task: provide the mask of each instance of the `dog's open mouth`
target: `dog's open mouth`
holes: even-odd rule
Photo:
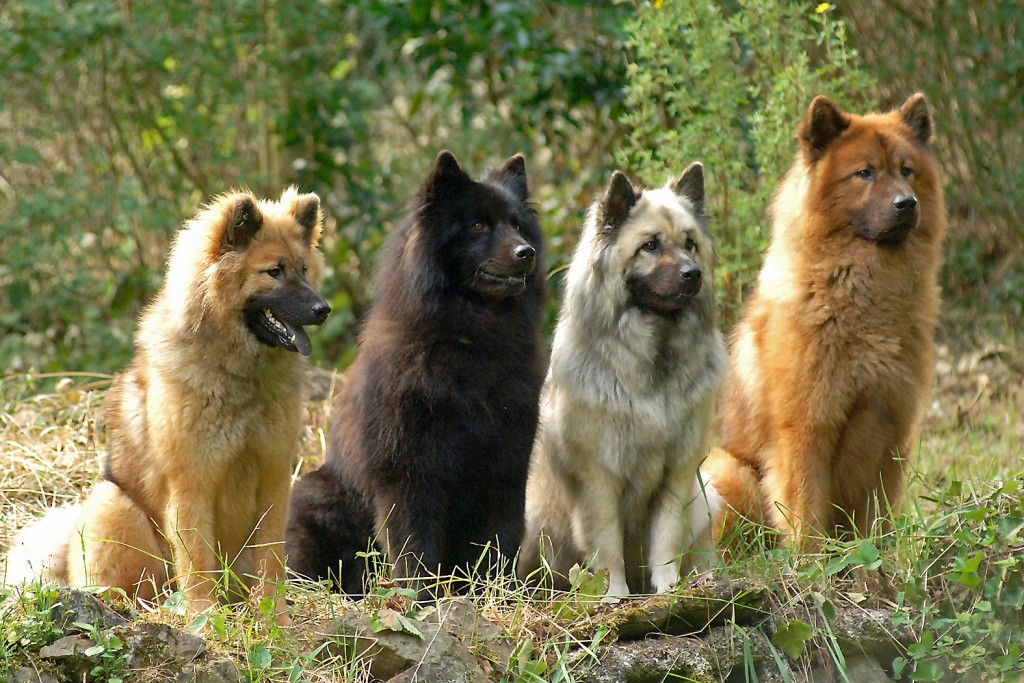
[[[504,296],[515,296],[526,290],[527,273],[519,273],[504,275],[493,273],[481,268],[475,272],[473,280],[474,287],[496,294]]]
[[[249,328],[260,341],[270,346],[300,353],[304,356],[310,356],[312,349],[311,340],[301,325],[291,324],[276,317],[268,307],[250,307],[245,310],[245,320]]]

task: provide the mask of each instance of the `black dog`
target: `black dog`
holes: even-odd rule
[[[364,562],[356,558],[373,537],[395,565],[395,577],[420,577],[423,570],[448,574],[476,562],[489,542],[507,556],[516,554],[523,529],[525,486],[530,453],[538,421],[538,399],[545,372],[539,333],[544,297],[541,229],[529,204],[524,157],[515,155],[481,181],[472,181],[449,152],[442,152],[416,197],[410,219],[390,237],[379,265],[375,302],[361,335],[359,354],[335,403],[326,465],[300,480],[293,491],[287,537],[287,552],[291,569],[308,578],[338,580],[346,593],[361,594]]]

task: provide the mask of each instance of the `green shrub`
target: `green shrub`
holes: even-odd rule
[[[768,235],[767,207],[774,188],[795,154],[794,131],[812,97],[824,93],[852,112],[873,106],[867,96],[868,77],[857,65],[856,53],[847,43],[845,23],[834,19],[827,3],[814,9],[793,0],[739,0],[733,3],[656,2],[643,8],[627,28],[631,50],[627,96],[628,141],[618,158],[641,181],[658,186],[677,174],[693,159],[705,162],[709,211],[720,260],[717,275],[726,320],[740,301],[743,288],[754,279]]]

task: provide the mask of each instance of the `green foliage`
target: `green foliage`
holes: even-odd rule
[[[691,160],[703,160],[707,179],[707,209],[713,218],[712,229],[720,259],[716,275],[727,314],[740,301],[742,288],[753,280],[768,237],[766,209],[773,191],[796,151],[793,136],[797,123],[813,96],[823,92],[854,112],[867,106],[868,80],[847,40],[845,23],[832,18],[827,5],[816,11],[796,0],[740,0],[734,3],[657,2],[644,7],[628,28],[631,55],[627,93],[628,142],[617,158],[642,180],[656,186],[678,175]]]
[[[540,7],[496,0],[392,2],[263,3],[247,0],[127,5],[108,0],[68,5],[56,0],[21,0],[0,6],[0,219],[5,244],[0,264],[0,366],[13,370],[119,369],[129,356],[136,315],[159,285],[168,242],[178,225],[212,195],[241,185],[275,198],[291,182],[322,195],[330,221],[323,245],[329,266],[324,288],[335,313],[313,337],[315,358],[334,361],[345,356],[367,306],[376,252],[436,153],[447,146],[476,174],[518,151],[527,155],[532,186],[545,218],[557,226],[551,242],[557,264],[563,230],[578,225],[579,197],[611,162],[595,154],[616,127],[622,71],[620,29],[626,6],[592,7],[583,1]]]
[[[55,585],[46,583],[31,583],[23,589],[12,586],[0,586],[0,671],[10,670],[15,660],[21,653],[32,652],[53,642],[62,635],[61,625],[55,623],[51,615],[53,607],[57,604],[59,595]]]
[[[124,650],[124,644],[118,636],[111,631],[98,628],[95,625],[83,622],[74,622],[74,626],[86,633],[93,644],[82,653],[87,657],[99,659],[98,663],[90,671],[90,676],[97,681],[108,683],[121,683],[130,671],[127,661],[127,654]]]
[[[576,564],[569,569],[568,576],[570,583],[570,589],[559,599],[552,604],[554,617],[560,619],[577,619],[592,613],[600,603],[609,588],[609,573],[606,568],[593,573],[589,568]]]
[[[805,650],[805,643],[814,637],[814,629],[804,621],[794,620],[778,627],[772,636],[771,642],[782,650],[791,660],[798,660]]]
[[[382,586],[374,589],[369,597],[371,602],[374,606],[369,613],[369,621],[373,632],[389,631],[404,632],[423,639],[423,635],[415,623],[424,619],[434,611],[432,607],[426,608],[421,608],[416,605],[416,591],[410,588],[403,588],[393,584],[386,587]]]
[[[1018,319],[1024,312],[1024,296],[1020,285],[1024,275],[1021,248],[1024,244],[1024,208],[1018,198],[1024,193],[1024,178],[1019,165],[1024,152],[1024,99],[1019,95],[1024,81],[1024,3],[1001,0],[910,0],[894,3],[881,0],[868,0],[848,5],[847,18],[853,28],[853,41],[877,74],[879,92],[887,102],[897,102],[916,90],[925,91],[935,115],[938,151],[946,183],[946,196],[952,225],[946,285],[958,294],[972,294],[987,284]]]
[[[1008,480],[984,485],[977,491],[960,481],[953,481],[933,494],[940,512],[908,519],[897,536],[910,545],[905,555],[916,557],[915,565],[903,571],[897,601],[900,608],[894,619],[897,625],[911,627],[920,633],[918,642],[894,662],[894,669],[915,681],[941,680],[946,676],[970,676],[972,680],[1009,680],[1024,677],[1024,660],[1020,657],[1024,638],[1024,496],[1024,474]]]

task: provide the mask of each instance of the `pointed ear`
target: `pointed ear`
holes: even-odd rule
[[[323,216],[321,211],[320,198],[314,192],[297,196],[292,207],[291,212],[303,230],[303,238],[308,243],[314,245],[318,243],[323,221]]]
[[[613,232],[624,224],[633,208],[639,200],[639,194],[633,188],[626,176],[620,171],[616,170],[613,175],[600,202],[599,229],[603,232]]]
[[[257,206],[255,198],[250,194],[242,193],[226,198],[227,204],[224,243],[226,250],[242,251],[248,247],[257,233],[262,227],[263,217]]]
[[[703,167],[700,162],[692,162],[683,172],[673,186],[673,190],[676,195],[687,199],[692,204],[695,214],[700,215],[704,213],[705,189]]]
[[[524,157],[519,153],[507,159],[501,167],[490,174],[490,179],[506,186],[522,201],[526,201],[528,197],[528,186],[526,169]]]
[[[811,103],[800,124],[797,133],[808,161],[814,163],[820,158],[831,143],[848,128],[851,122],[850,117],[839,109],[831,100],[823,96],[817,96]]]
[[[927,145],[931,143],[934,137],[934,129],[929,106],[925,97],[922,93],[915,93],[906,100],[899,108],[899,113],[903,122],[913,133],[916,140],[923,145]]]
[[[471,182],[470,177],[463,171],[455,157],[451,152],[445,150],[439,154],[432,169],[428,175],[421,189],[421,198],[424,202],[428,202],[438,195],[443,194],[450,189],[464,185]]]

